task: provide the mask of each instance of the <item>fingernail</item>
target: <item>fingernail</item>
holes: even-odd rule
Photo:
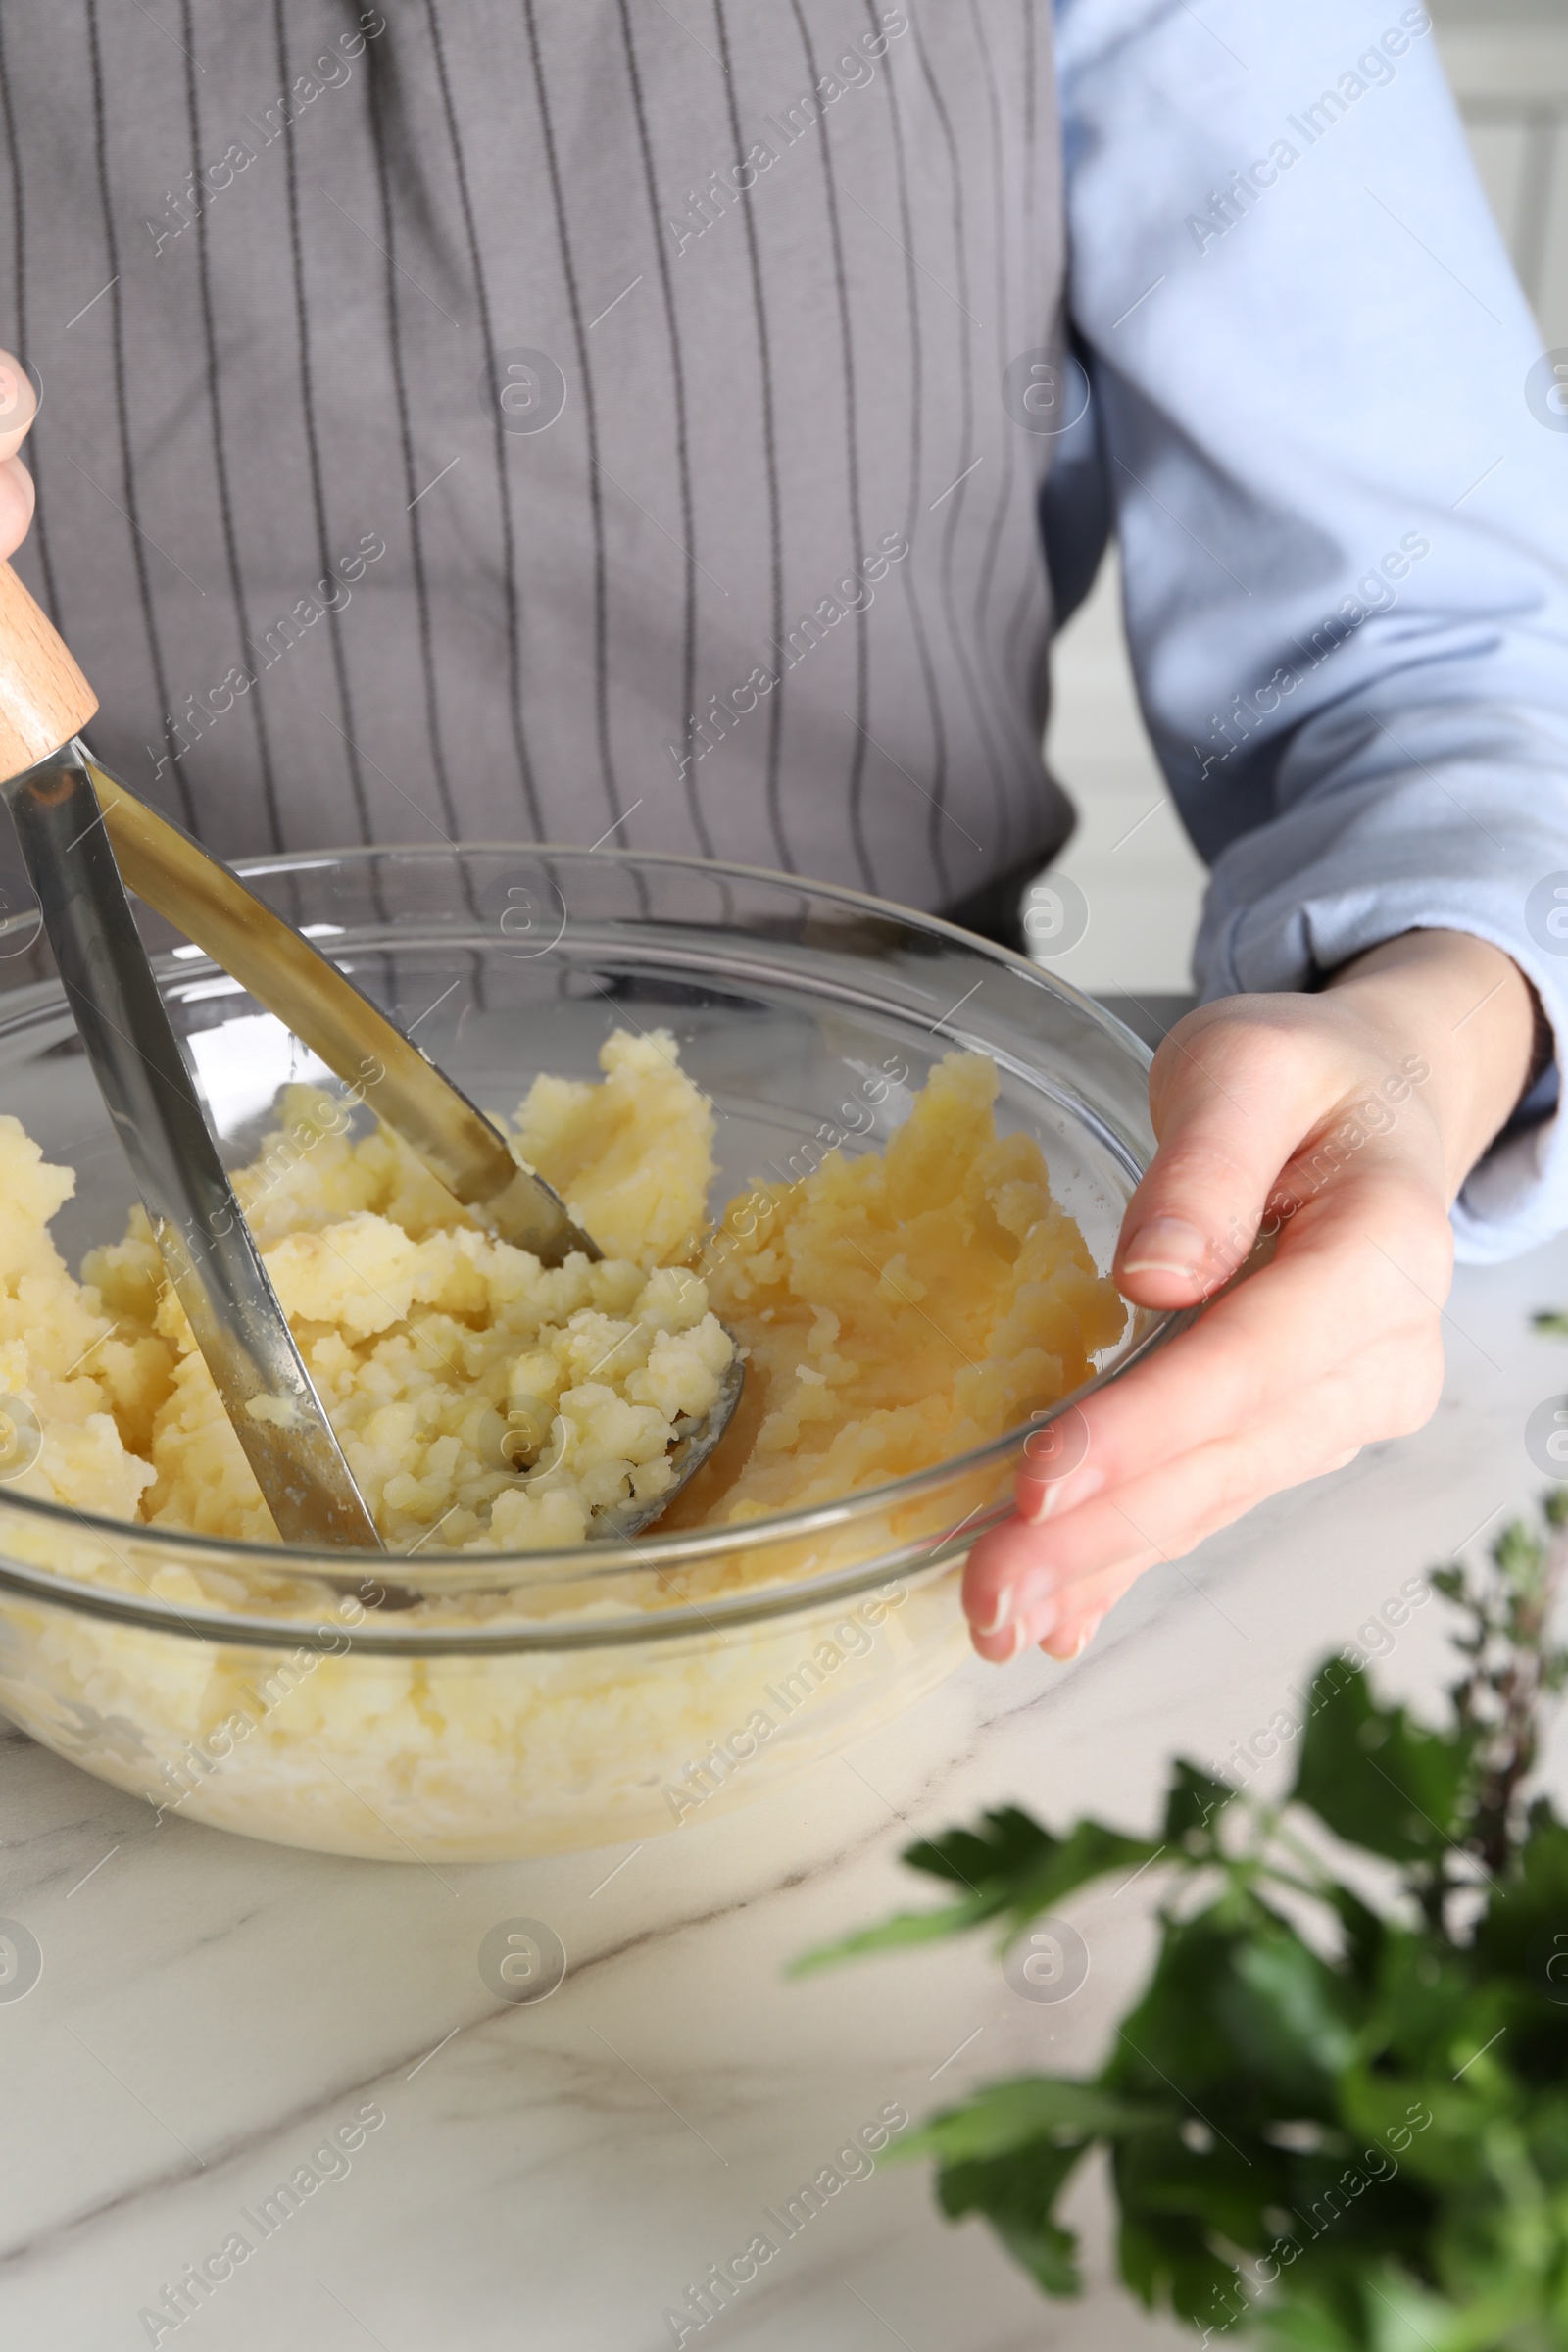
[[[1011,1645],[1003,1663],[1013,1663],[1028,1643],[1030,1637],[1029,1628],[1026,1622],[1020,1620],[1013,1625]]]
[[[1012,1612],[1015,1645],[1011,1654],[1015,1656],[1026,1646],[1040,1643],[1048,1638],[1060,1616],[1054,1572],[1049,1569],[1038,1569],[1019,1575],[1012,1590]]]
[[[1014,1600],[1014,1588],[1010,1585],[1003,1588],[997,1596],[992,1617],[988,1623],[976,1627],[975,1631],[983,1638],[993,1637],[1001,1633],[1011,1617]]]
[[[1170,1216],[1157,1216],[1148,1221],[1134,1236],[1120,1264],[1123,1274],[1156,1272],[1197,1276],[1208,1250],[1207,1237],[1186,1219]]]
[[[1097,1494],[1106,1484],[1106,1473],[1102,1468],[1090,1466],[1071,1473],[1066,1478],[1044,1485],[1038,1485],[1024,1477],[1020,1501],[1020,1513],[1029,1523],[1039,1525],[1052,1516],[1075,1507]]]
[[[1047,1640],[1057,1622],[1059,1612],[1055,1600],[1046,1599],[1022,1621],[1021,1628],[1028,1642],[1038,1645]]]
[[[1103,1620],[1103,1612],[1087,1621],[1081,1631],[1078,1642],[1072,1655],[1073,1661],[1081,1656],[1095,1638]]]

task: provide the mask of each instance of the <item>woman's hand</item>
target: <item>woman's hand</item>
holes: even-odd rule
[[[36,414],[36,402],[30,381],[17,360],[0,350],[0,559],[8,559],[22,542],[30,526],[34,503],[34,486],[30,475],[17,455]]]
[[[1267,1261],[1214,1302],[1195,1327],[1069,1414],[1051,1449],[1019,1473],[1015,1516],[975,1544],[962,1593],[978,1652],[1005,1662],[1031,1643],[1071,1658],[1145,1567],[1180,1556],[1271,1494],[1348,1463],[1365,1443],[1413,1432],[1437,1405],[1443,1370],[1441,1316],[1453,1262],[1447,1211],[1466,1175],[1514,1109],[1528,1079],[1535,1032],[1535,998],[1516,965],[1496,948],[1463,933],[1412,931],[1342,967],[1323,992],[1221,1000],[1184,1018],[1158,1051],[1150,1081],[1158,1152],[1127,1208],[1113,1271],[1122,1294],[1145,1306],[1173,1309],[1213,1298],[1263,1238]]]

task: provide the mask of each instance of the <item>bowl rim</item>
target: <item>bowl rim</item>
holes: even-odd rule
[[[421,1547],[418,1578],[427,1600],[462,1592],[480,1574],[525,1598],[529,1584],[570,1584],[591,1601],[594,1585],[640,1572],[665,1574],[738,1547],[783,1546],[899,1507],[999,1464],[1021,1450],[1028,1437],[1121,1377],[1188,1325],[1196,1311],[1138,1308],[1146,1328],[1123,1356],[1063,1398],[987,1443],[908,1476],[803,1510],[774,1513],[735,1526],[617,1538],[550,1549],[476,1553]],[[748,864],[657,852],[510,840],[446,843],[393,842],[274,852],[233,860],[233,871],[247,877],[370,864],[392,857],[436,864],[483,857],[556,858],[629,868],[657,866],[687,874],[759,883],[948,940],[1019,975],[1065,1004],[1147,1072],[1153,1054],[1134,1031],[1087,993],[1015,952],[936,915],[835,884]],[[304,1620],[137,1600],[107,1587],[35,1568],[7,1554],[4,1530],[8,1517],[106,1539],[131,1539],[234,1571],[342,1582],[346,1554],[128,1521],[0,1489],[0,1588],[202,1639],[261,1640],[283,1647],[308,1631]],[[902,1571],[862,1562],[780,1587],[769,1582],[706,1600],[702,1610],[630,1608],[617,1632],[605,1617],[570,1640],[564,1621],[546,1640],[524,1639],[523,1628],[486,1642],[482,1626],[453,1629],[441,1648],[582,1646],[805,1608]],[[61,983],[52,979],[9,993],[13,1004],[25,997],[28,1010],[9,1018],[0,998],[0,1035],[40,1015],[53,998],[67,1010]],[[1005,1515],[1002,1505],[976,1509],[945,1535],[925,1540],[916,1559],[934,1562],[974,1540],[958,1532]],[[380,1639],[363,1625],[347,1636],[353,1647],[412,1649],[434,1645],[434,1625],[417,1641],[397,1641],[383,1619]],[[932,1035],[963,1043],[949,1026],[962,1002],[934,1023]],[[405,1554],[362,1555],[394,1569]],[[181,975],[202,969],[194,959],[180,960]]]

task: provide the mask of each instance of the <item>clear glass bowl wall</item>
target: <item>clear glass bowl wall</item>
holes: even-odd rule
[[[640,1839],[759,1794],[891,1717],[934,1687],[967,1653],[956,1584],[975,1533],[1003,1513],[1025,1428],[981,1450],[843,1503],[747,1525],[554,1552],[387,1563],[418,1605],[362,1610],[339,1556],[234,1544],[93,1519],[0,1489],[0,1705],[39,1740],[167,1813],[287,1843],[389,1860],[486,1860]],[[1041,970],[947,927],[849,894],[692,860],[485,846],[301,855],[247,863],[248,879],[405,1025],[484,1108],[511,1114],[539,1070],[589,1078],[612,1026],[666,1027],[718,1112],[714,1210],[752,1178],[803,1171],[838,1137],[849,1153],[880,1147],[908,1097],[896,1087],[866,1128],[867,1083],[892,1056],[908,1064],[910,1090],[956,1045],[989,1054],[1001,1072],[1000,1126],[1033,1134],[1102,1270],[1149,1151],[1146,1050],[1117,1023]],[[0,1102],[79,1182],[53,1230],[69,1262],[122,1228],[134,1195],[59,988],[44,981],[0,998]],[[230,1165],[253,1156],[290,1076],[332,1080],[229,978],[147,918],[162,989],[202,1078]],[[1167,1319],[1140,1312],[1096,1372],[1097,1386],[1162,1340]]]

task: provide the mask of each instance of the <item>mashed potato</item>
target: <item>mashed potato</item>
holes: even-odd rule
[[[1124,1309],[1052,1194],[1038,1144],[995,1131],[996,1069],[981,1055],[947,1056],[883,1152],[832,1153],[802,1180],[755,1187],[703,1242],[712,1166],[712,1108],[681,1067],[672,1036],[614,1033],[602,1049],[599,1085],[539,1077],[518,1112],[512,1140],[610,1253],[554,1269],[484,1233],[406,1148],[384,1128],[357,1138],[334,1097],[306,1087],[285,1090],[283,1125],[236,1181],[238,1195],[352,1470],[392,1549],[519,1550],[573,1545],[671,1484],[670,1444],[714,1402],[738,1334],[749,1365],[743,1403],[729,1436],[665,1524],[739,1523],[881,1485],[986,1442],[1087,1379],[1093,1351],[1119,1336]],[[74,1187],[71,1171],[49,1166],[14,1118],[0,1118],[0,1386],[37,1417],[42,1450],[14,1486],[93,1512],[219,1537],[275,1541],[274,1526],[138,1209],[123,1240],[89,1252],[79,1284],[63,1263],[46,1224]]]
[[[1126,1312],[1112,1284],[1098,1274],[1077,1224],[1054,1203],[1041,1148],[1024,1134],[999,1138],[994,1120],[998,1071],[984,1055],[951,1054],[936,1068],[883,1153],[829,1153],[817,1171],[794,1183],[758,1187],[729,1207],[702,1261],[713,1306],[748,1345],[747,1383],[735,1429],[664,1525],[717,1517],[736,1523],[880,1486],[983,1445],[1089,1380],[1093,1353],[1120,1337]]]
[[[159,1542],[160,1528],[270,1539],[272,1525],[140,1217],[71,1275],[47,1231],[74,1179],[0,1117],[0,1389],[40,1450],[9,1489],[140,1525],[109,1539],[78,1525],[9,1522],[7,1547],[36,1566],[173,1610],[162,1631],[21,1593],[0,1593],[0,1703],[32,1734],[158,1809],[258,1837],[388,1860],[487,1861],[646,1838],[785,1783],[935,1687],[967,1652],[948,1532],[1004,1492],[1005,1464],[991,1463],[826,1529],[769,1540],[760,1519],[882,1485],[996,1437],[1081,1383],[1123,1326],[1123,1307],[1052,1193],[1038,1145],[995,1130],[996,1069],[981,1056],[950,1054],[886,1144],[753,1187],[707,1232],[714,1116],[664,1033],[609,1039],[600,1085],[537,1080],[512,1135],[612,1256],[553,1271],[487,1237],[391,1135],[356,1135],[331,1095],[297,1087],[237,1191],[355,1472],[391,1544],[482,1555],[387,1622],[417,1639],[396,1653],[350,1644],[361,1602],[278,1566],[241,1581],[220,1557]],[[746,1391],[726,1440],[660,1525],[735,1525],[737,1541],[676,1571],[487,1581],[482,1554],[580,1541],[620,1494],[655,1492],[677,1416],[704,1408],[731,1348],[719,1316],[747,1351]],[[275,1646],[196,1632],[233,1608],[279,1625]],[[837,1599],[792,1588],[864,1570],[888,1580]],[[727,1623],[704,1615],[710,1595],[780,1593]],[[519,1643],[443,1648],[437,1636],[500,1629]],[[549,1426],[547,1452],[520,1473],[508,1449]]]

